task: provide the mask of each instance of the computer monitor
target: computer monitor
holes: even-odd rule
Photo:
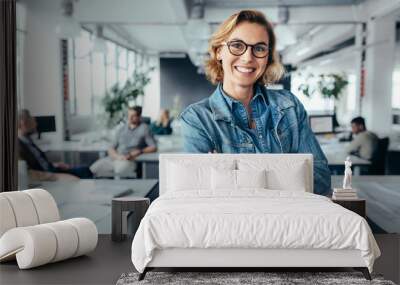
[[[141,119],[142,122],[146,124],[150,125],[151,122],[151,118],[149,117],[142,116]]]
[[[44,132],[56,132],[56,129],[55,116],[37,116],[35,117],[37,124],[37,129],[38,137],[40,140],[40,134]]]
[[[309,119],[310,126],[314,134],[321,134],[334,133],[334,116],[332,115],[311,115],[310,114]]]

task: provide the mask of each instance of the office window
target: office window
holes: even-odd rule
[[[122,47],[119,47],[117,48],[118,62],[117,68],[118,72],[118,80],[119,86],[123,87],[128,77],[127,72],[128,61],[127,54],[127,49]]]
[[[135,53],[131,51],[128,51],[128,78],[131,78],[133,73],[135,69]]]
[[[125,69],[127,69],[127,62],[128,64],[127,57],[127,49],[126,49],[122,47],[118,47],[118,68]]]
[[[396,69],[393,73],[392,82],[392,108],[396,109],[400,109],[400,69]]]
[[[298,90],[298,87],[305,81],[304,77],[300,75],[295,73],[296,74],[292,74],[291,88],[291,92],[296,95],[297,98],[301,101],[305,108],[309,112],[317,112],[315,113],[324,112],[332,112],[334,108],[334,100],[328,99],[323,98],[321,94],[317,91],[310,97],[305,96],[302,92]]]
[[[103,113],[104,109],[101,102],[105,94],[117,83],[121,87],[126,83],[127,79],[131,77],[136,65],[136,56],[135,52],[108,40],[105,40],[107,48],[107,54],[97,53],[92,51],[94,37],[90,32],[83,30],[80,37],[73,40],[69,41],[69,50],[71,66],[72,70],[71,75],[71,79],[70,113],[74,115],[91,115]]]
[[[127,70],[123,69],[119,69],[118,72],[118,78],[119,86],[123,87],[126,82],[128,78],[127,74]]]
[[[106,86],[107,90],[111,89],[117,81],[116,59],[116,46],[114,43],[107,41],[107,49],[108,51],[106,57]]]
[[[91,37],[90,33],[86,31],[82,31],[81,36],[75,40],[75,99],[76,105],[75,107],[77,115],[90,115],[92,110],[91,98],[92,96],[92,85],[91,62],[92,61],[91,54]]]
[[[135,61],[135,65],[137,69],[143,70],[144,68],[143,62],[143,58],[144,58],[142,54],[136,54]]]
[[[92,82],[93,90],[93,109],[95,114],[99,114],[102,110],[101,101],[106,91],[106,74],[105,55],[100,53],[93,53],[92,58],[92,68],[93,84]]]

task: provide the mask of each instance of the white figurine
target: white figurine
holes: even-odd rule
[[[345,167],[345,169],[343,183],[343,189],[352,189],[351,183],[352,181],[352,171],[351,169],[352,163],[349,156],[348,158],[347,156],[345,163],[344,161]]]

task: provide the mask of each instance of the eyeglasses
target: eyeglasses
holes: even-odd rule
[[[257,58],[263,58],[267,56],[269,52],[270,48],[267,44],[261,43],[260,43],[253,45],[247,44],[244,42],[240,40],[232,40],[234,41],[224,42],[222,44],[227,46],[231,54],[236,56],[240,56],[244,54],[249,46],[251,47],[252,54]]]

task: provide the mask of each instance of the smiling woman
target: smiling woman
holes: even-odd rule
[[[219,27],[210,40],[209,49],[210,58],[206,63],[207,75],[210,81],[215,84],[223,80],[224,76],[224,72],[221,55],[221,46],[226,45],[233,56],[240,56],[247,52],[248,45],[240,39],[246,38],[255,40],[259,39],[262,41],[257,44],[264,44],[267,49],[267,53],[264,53],[260,56],[254,55],[254,48],[259,49],[258,45],[251,47],[253,55],[261,61],[258,61],[264,65],[263,76],[257,79],[262,83],[273,83],[277,81],[282,77],[284,70],[279,59],[279,55],[276,51],[276,38],[272,26],[261,12],[255,11],[242,11],[231,16]],[[240,53],[235,53],[234,49],[237,49],[237,38],[244,46]]]
[[[205,153],[209,152],[228,153],[311,153],[314,157],[314,192],[321,194],[327,194],[330,190],[330,174],[325,157],[309,126],[306,112],[302,104],[293,94],[286,90],[267,90],[264,84],[271,84],[279,80],[284,72],[279,56],[275,49],[276,41],[272,26],[260,11],[245,10],[231,16],[224,22],[220,26],[210,39],[209,48],[210,59],[206,63],[206,73],[209,80],[214,84],[218,84],[216,90],[210,97],[191,105],[181,113],[182,130],[184,141],[184,148],[186,152]]]

